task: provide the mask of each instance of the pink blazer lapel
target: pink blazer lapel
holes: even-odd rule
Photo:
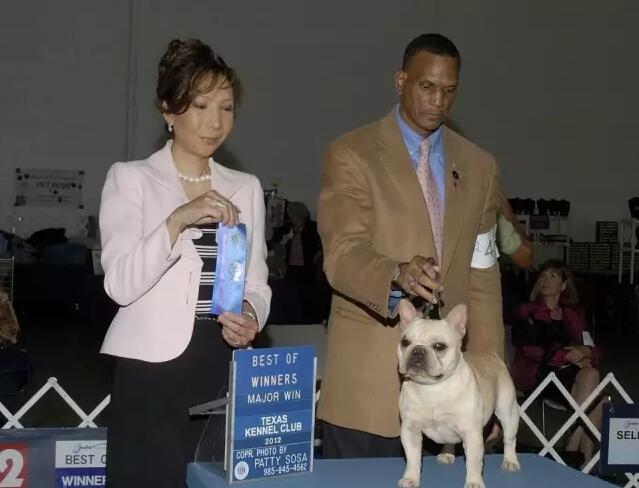
[[[168,140],[164,147],[149,157],[148,161],[147,172],[154,181],[166,189],[175,200],[174,204],[175,208],[186,203],[188,199],[184,191],[171,153],[172,141]],[[226,198],[236,203],[236,196],[242,185],[242,181],[247,181],[237,177],[235,172],[217,163],[209,157],[209,164],[211,175],[211,187]],[[191,240],[197,237],[197,233],[185,232],[182,238],[188,240],[183,247],[183,255],[195,260],[201,260]]]
[[[224,197],[236,203],[234,199],[242,186],[242,181],[236,177],[237,173],[219,164],[212,159],[210,159],[209,164],[211,175],[211,187]]]

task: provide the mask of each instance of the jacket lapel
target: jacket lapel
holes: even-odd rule
[[[189,202],[178,176],[178,172],[173,160],[171,152],[172,141],[169,140],[162,149],[153,154],[148,160],[147,172],[154,182],[168,190],[174,200],[171,205],[175,208]],[[209,166],[211,174],[211,187],[223,196],[231,200],[241,186],[240,179],[236,177],[234,172],[220,165],[209,158]],[[183,244],[183,255],[193,260],[201,260],[192,242],[193,237],[197,237],[197,233],[185,232],[181,238],[187,240]]]
[[[469,181],[467,167],[465,159],[460,156],[457,145],[451,140],[450,131],[444,126],[443,136],[445,165],[445,206],[444,225],[443,260],[442,275],[445,275],[451,264],[460,232],[463,226],[467,210],[466,204]]]
[[[148,160],[147,172],[156,183],[162,186],[166,189],[180,202],[179,205],[186,203],[188,201],[179,179],[177,169],[173,163],[171,151],[172,140],[169,140],[162,149],[151,155]]]
[[[387,170],[390,179],[393,180],[408,208],[415,217],[417,235],[416,242],[422,244],[415,247],[415,254],[419,253],[421,249],[432,249],[432,255],[436,255],[434,239],[429,215],[424,196],[411,160],[402,137],[396,118],[396,111],[395,107],[389,114],[380,121],[379,141],[381,146],[381,163]]]
[[[178,172],[173,160],[171,152],[172,141],[169,140],[162,149],[153,154],[149,159],[148,173],[153,179],[157,183],[164,187],[180,201],[180,205],[188,202],[188,201],[178,176]],[[211,158],[209,158],[209,165],[211,176],[211,187],[223,196],[230,199],[237,193],[241,186],[241,179],[238,179],[235,172],[217,163]]]
[[[149,157],[146,170],[153,182],[167,190],[167,192],[172,200],[168,206],[171,208],[176,208],[188,202],[188,200],[180,182],[177,169],[174,164],[171,152],[172,141],[168,140],[164,147]],[[180,239],[184,241],[182,244],[182,254],[183,256],[196,261],[202,261],[199,256],[192,241],[194,235],[190,232],[186,231],[181,234]]]
[[[236,172],[225,167],[210,159],[209,162],[210,171],[212,176],[211,183],[212,189],[214,189],[224,197],[232,201],[239,190],[242,186],[242,182],[247,180],[243,178],[238,178]]]

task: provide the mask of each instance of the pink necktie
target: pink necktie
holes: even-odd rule
[[[441,266],[443,235],[443,211],[437,188],[429,164],[429,150],[428,141],[424,140],[420,145],[420,158],[417,171],[419,181],[429,213],[433,235],[437,252],[438,262]]]

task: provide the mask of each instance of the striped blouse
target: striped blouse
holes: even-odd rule
[[[194,239],[193,242],[198,253],[203,262],[197,303],[195,313],[196,320],[211,320],[211,300],[215,275],[217,256],[217,249],[216,236],[218,223],[198,226],[198,229],[202,231],[202,236],[198,239]]]

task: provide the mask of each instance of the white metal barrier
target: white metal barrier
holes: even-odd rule
[[[591,422],[586,413],[591,404],[600,397],[605,388],[610,386],[614,388],[627,403],[634,403],[630,397],[616,379],[612,373],[608,374],[582,404],[578,405],[573,398],[554,373],[550,373],[520,406],[520,416],[543,446],[538,455],[543,456],[549,453],[559,464],[566,464],[553,447],[576,421],[581,419],[587,428],[597,440],[601,441],[601,433]],[[558,388],[574,411],[560,428],[551,438],[547,439],[527,414],[526,410],[536,401],[541,394],[552,382]],[[60,396],[78,416],[81,420],[77,427],[98,427],[94,421],[110,402],[110,395],[106,397],[89,413],[84,412],[58,382],[56,378],[52,377],[48,379],[47,383],[34,394],[15,414],[11,414],[4,405],[0,402],[0,412],[7,420],[1,429],[18,428],[25,428],[19,421],[48,391],[52,390]],[[626,473],[628,481],[624,488],[639,488],[639,474]],[[588,464],[581,470],[588,474],[600,459],[600,452],[598,451]]]
[[[60,385],[55,377],[51,377],[47,381],[15,414],[11,414],[5,406],[0,402],[0,414],[4,416],[7,420],[1,429],[18,428],[25,428],[20,422],[20,420],[48,391],[52,390],[58,394],[80,418],[81,420],[77,427],[89,427],[94,428],[98,427],[93,420],[106,408],[110,401],[110,395],[106,397],[89,414],[85,413],[64,389]]]
[[[593,424],[588,417],[586,412],[594,401],[598,401],[604,389],[609,386],[614,388],[627,403],[634,403],[630,397],[616,379],[612,373],[608,374],[585,400],[581,405],[577,404],[570,393],[558,379],[555,374],[551,372],[528,397],[520,406],[520,416],[543,446],[538,455],[543,456],[549,453],[559,464],[566,464],[553,447],[575,422],[581,419],[587,428],[597,440],[601,441],[601,433]],[[565,422],[551,438],[548,440],[525,412],[551,383],[557,387],[574,411]],[[628,480],[627,488],[639,488],[639,474],[626,473]],[[593,457],[581,470],[588,474],[600,459],[600,450]]]

